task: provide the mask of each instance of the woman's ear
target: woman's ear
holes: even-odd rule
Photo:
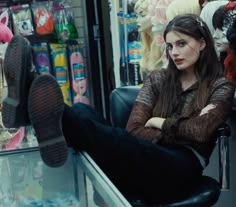
[[[204,39],[202,37],[200,40],[200,51],[204,50],[206,46],[206,43]]]

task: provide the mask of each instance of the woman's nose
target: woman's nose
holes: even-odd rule
[[[177,55],[179,52],[176,46],[173,46],[171,52],[172,55]]]

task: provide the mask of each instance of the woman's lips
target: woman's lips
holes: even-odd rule
[[[174,61],[176,65],[178,65],[182,64],[182,63],[184,59],[175,59]]]

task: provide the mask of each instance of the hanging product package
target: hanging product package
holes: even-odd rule
[[[29,4],[24,4],[22,5],[17,5],[10,7],[11,13],[12,11],[13,26],[14,34],[20,34],[24,36],[28,36],[33,34],[34,32],[34,30],[32,16]]]
[[[68,105],[72,105],[71,92],[70,88],[69,69],[67,55],[66,44],[64,44],[50,43],[49,46],[50,46],[52,62],[53,73],[55,74],[56,79],[60,86],[63,94],[64,100],[64,102]]]
[[[47,43],[45,42],[41,42],[39,43],[34,43],[32,44],[33,54],[33,61],[37,72],[41,74],[52,74],[52,69],[50,60],[50,56]]]
[[[84,45],[76,42],[68,44],[69,61],[70,65],[71,84],[72,86],[72,96],[73,104],[76,103],[81,102],[87,104],[91,103],[89,101],[88,83],[87,76],[84,63]]]
[[[55,28],[59,44],[60,43],[64,43],[68,41],[69,40],[76,39],[78,38],[78,34],[77,30],[75,26],[74,20],[74,16],[72,8],[68,5],[54,5],[53,8],[54,12],[53,17],[54,15],[54,20]]]
[[[52,11],[52,1],[43,1],[41,2],[33,2],[31,5],[32,10],[33,14],[33,18],[35,26],[35,29],[36,33],[41,35],[53,33],[54,31],[54,23]]]

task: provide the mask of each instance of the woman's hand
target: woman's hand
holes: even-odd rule
[[[201,116],[207,113],[212,109],[216,108],[216,105],[212,104],[208,104],[207,106],[202,109],[199,116]]]
[[[151,118],[146,122],[145,127],[150,127],[160,129],[162,129],[163,122],[166,120],[163,118],[158,117],[154,117],[152,118]]]

